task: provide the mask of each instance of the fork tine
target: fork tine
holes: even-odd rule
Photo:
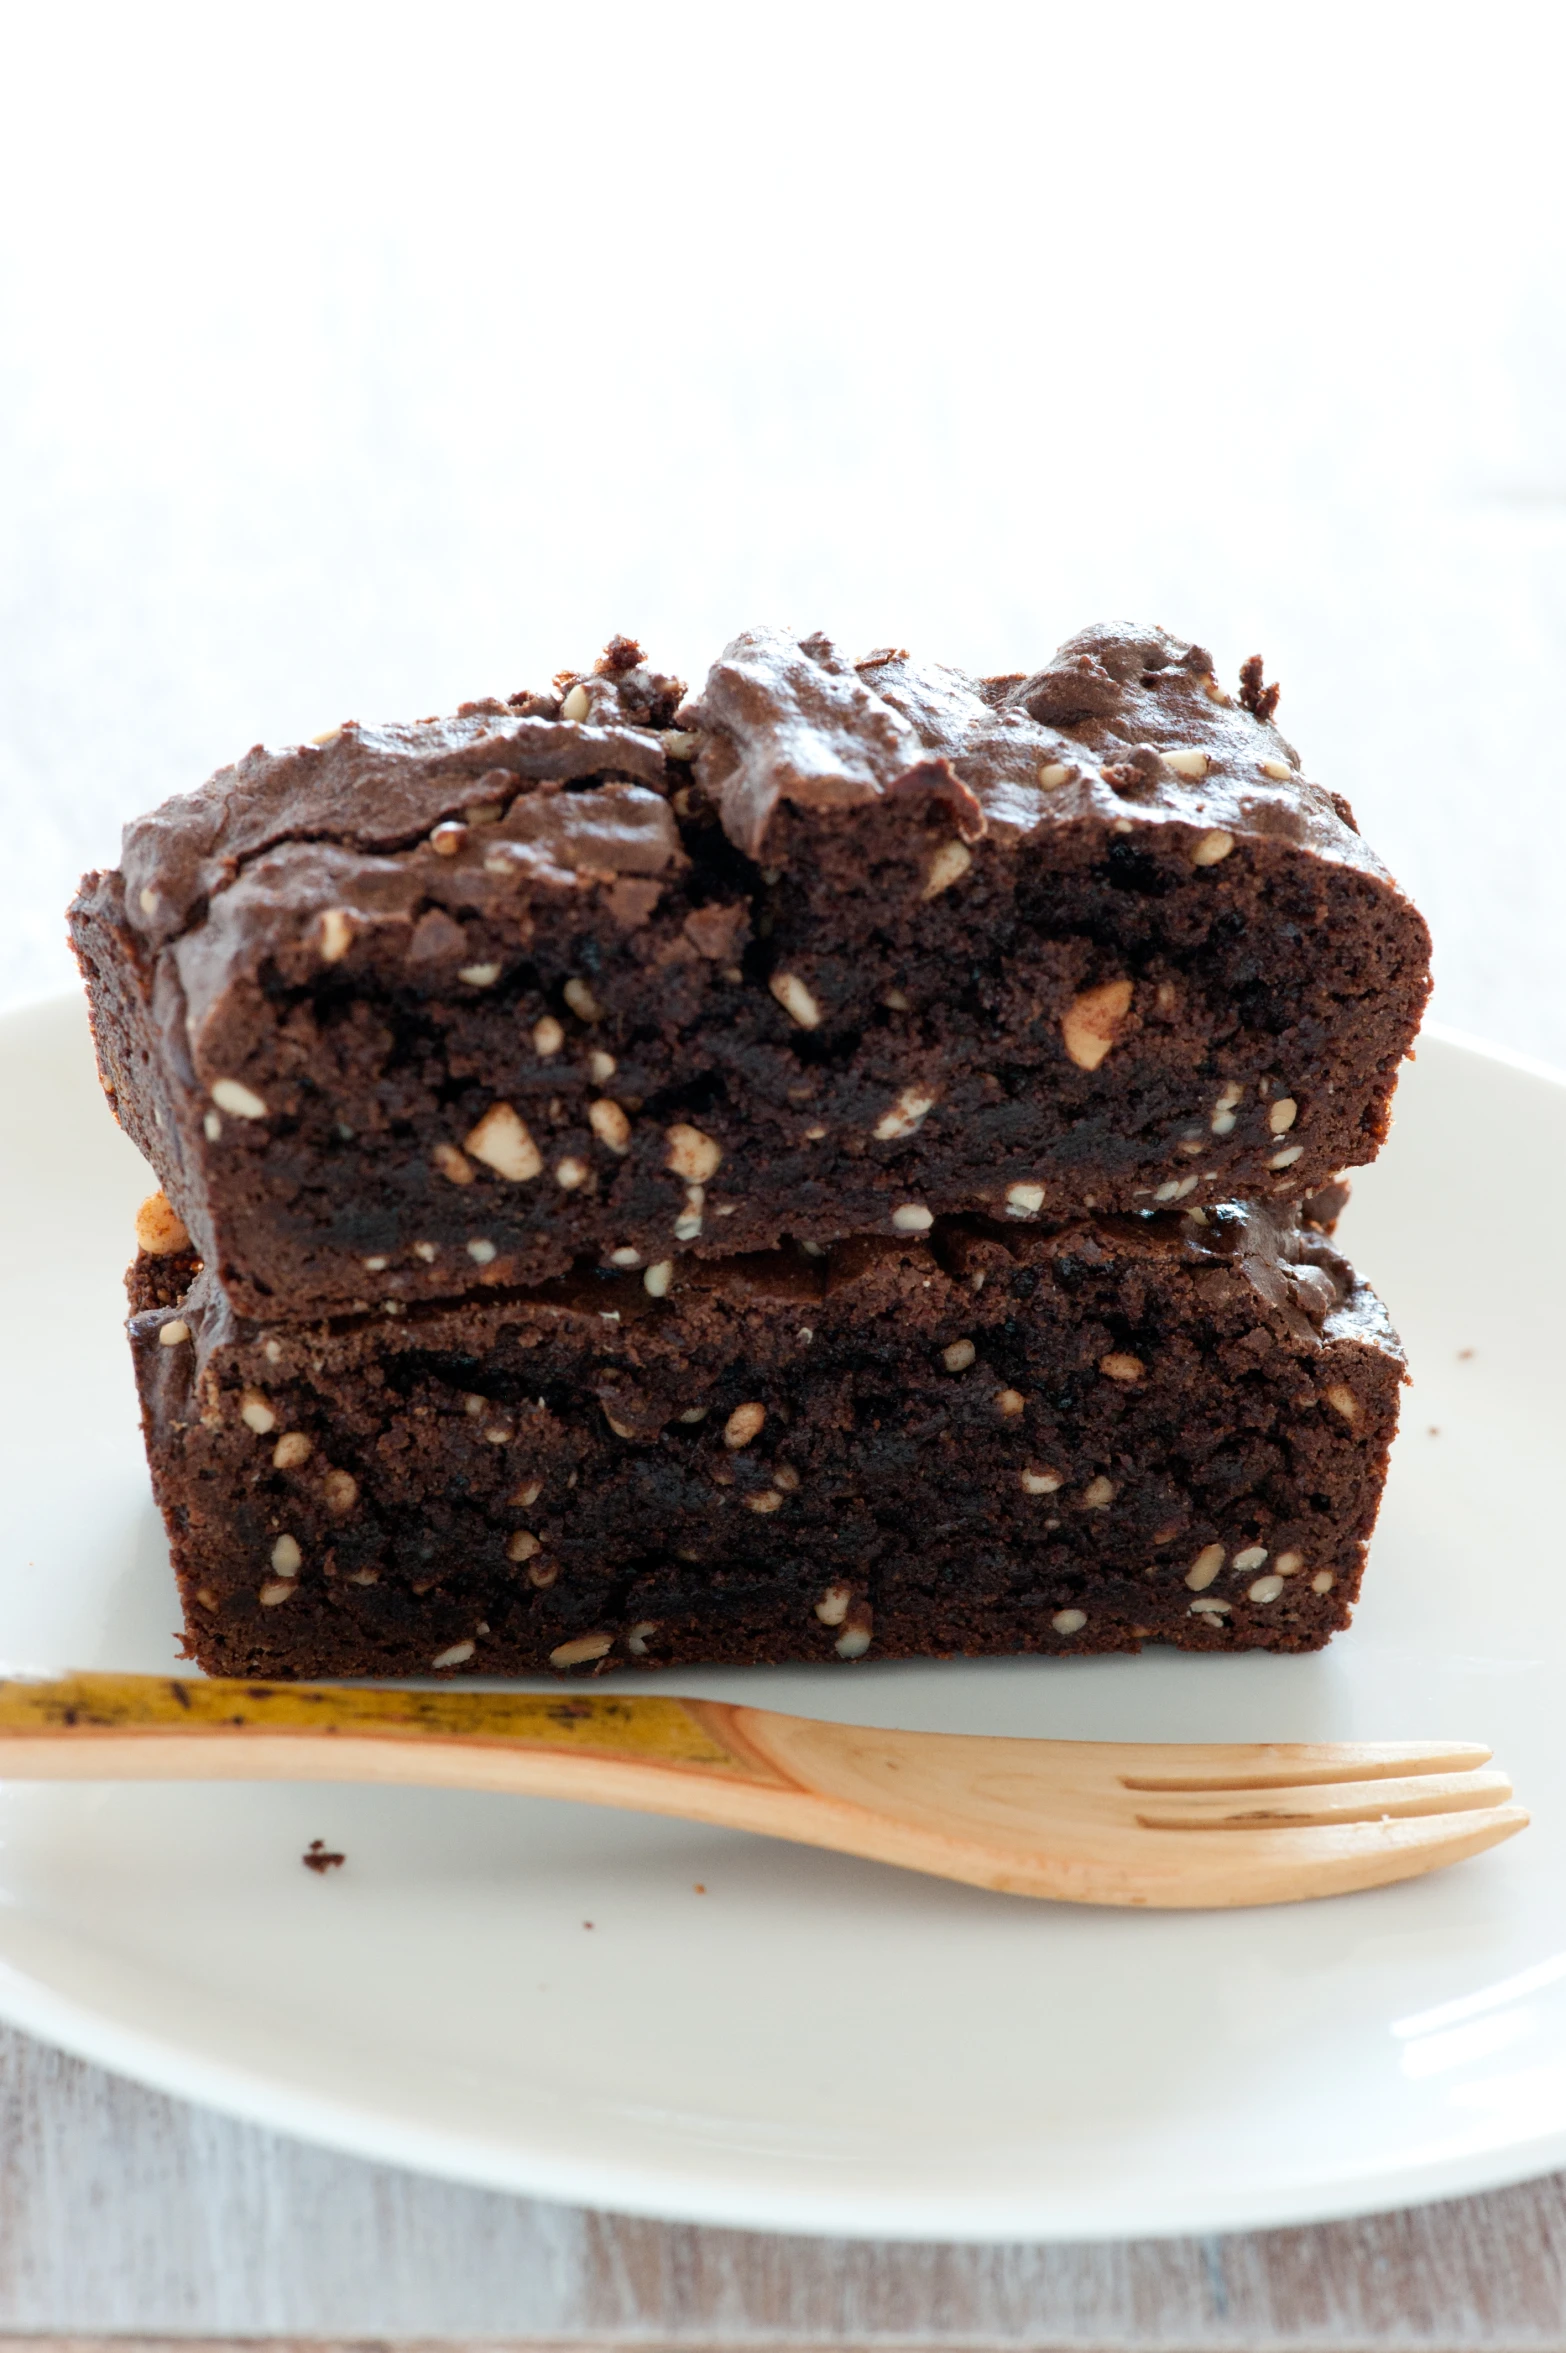
[[[1231,1832],[1220,1838],[1142,1833],[1168,1860],[1162,1870],[1144,1848],[1135,1860],[1128,1854],[1120,1891],[1097,1899],[1162,1908],[1235,1908],[1332,1896],[1416,1877],[1470,1857],[1505,1841],[1529,1824],[1523,1807],[1508,1805],[1461,1813],[1397,1820]]]
[[[1493,1752],[1484,1744],[1461,1742],[1413,1742],[1405,1743],[1143,1744],[1123,1746],[1118,1753],[1125,1763],[1116,1778],[1130,1790],[1165,1791],[1238,1790],[1320,1786],[1329,1783],[1401,1778],[1414,1774],[1467,1773],[1487,1764]]]
[[[1501,1806],[1512,1796],[1512,1784],[1505,1772],[1494,1770],[1465,1773],[1428,1773],[1400,1779],[1294,1786],[1270,1792],[1198,1791],[1135,1807],[1135,1819],[1143,1828],[1240,1830],[1376,1822],[1391,1818],[1442,1815]]]

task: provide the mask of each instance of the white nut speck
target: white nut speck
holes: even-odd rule
[[[1224,829],[1212,829],[1201,837],[1192,852],[1191,863],[1198,867],[1207,867],[1219,863],[1229,855],[1234,847],[1234,836]]]
[[[873,1134],[876,1140],[890,1140],[907,1136],[917,1129],[933,1105],[935,1097],[921,1089],[909,1087],[901,1091],[888,1111],[883,1114],[874,1127]]]
[[[580,1187],[587,1179],[591,1172],[587,1164],[573,1156],[565,1156],[557,1163],[554,1171],[556,1182],[561,1188],[569,1191]]]
[[[1116,1492],[1115,1484],[1105,1475],[1097,1475],[1084,1489],[1081,1500],[1085,1509],[1105,1509],[1114,1499]]]
[[[1267,1163],[1268,1168],[1276,1171],[1289,1167],[1303,1157],[1304,1149],[1303,1145],[1293,1145],[1270,1156]]]
[[[1167,751],[1162,755],[1165,766],[1177,774],[1190,779],[1201,779],[1208,773],[1209,761],[1205,752],[1195,748]]]
[[[1098,1370],[1106,1377],[1123,1384],[1135,1384],[1143,1378],[1146,1370],[1143,1360],[1131,1353],[1116,1351],[1107,1354],[1099,1360]]]
[[[800,1475],[793,1465],[786,1463],[775,1465],[772,1476],[773,1485],[782,1492],[789,1493],[796,1492],[800,1485]]]
[[[684,1242],[692,1241],[701,1235],[703,1228],[703,1219],[700,1211],[686,1210],[675,1219],[672,1230],[675,1239]]]
[[[689,1182],[704,1183],[715,1174],[722,1160],[721,1148],[713,1138],[694,1126],[683,1122],[672,1125],[666,1132],[666,1168]]]
[[[608,1633],[595,1633],[575,1638],[557,1647],[550,1653],[550,1664],[557,1668],[565,1668],[602,1659],[613,1647],[613,1635]]]
[[[1081,1631],[1087,1623],[1086,1613],[1079,1609],[1067,1608],[1052,1615],[1051,1624],[1054,1630],[1063,1635],[1070,1635]]]
[[[462,1665],[473,1657],[476,1646],[473,1640],[469,1639],[455,1643],[434,1656],[430,1662],[432,1669],[441,1669]]]
[[[240,1417],[247,1427],[258,1434],[269,1434],[276,1428],[277,1416],[270,1402],[260,1390],[248,1386],[241,1394]]]
[[[1226,1557],[1224,1547],[1215,1543],[1202,1548],[1186,1574],[1184,1581],[1191,1590],[1201,1592],[1211,1585],[1223,1569]]]
[[[891,1221],[893,1228],[900,1233],[913,1234],[926,1232],[933,1226],[934,1220],[933,1212],[923,1205],[910,1203],[900,1205],[893,1211]]]
[[[1268,1109],[1267,1122],[1270,1131],[1275,1135],[1282,1135],[1292,1128],[1298,1115],[1298,1104],[1293,1098],[1283,1097],[1273,1102]]]
[[[1023,1491],[1031,1495],[1040,1495],[1056,1493],[1064,1483],[1062,1474],[1051,1469],[1030,1468],[1023,1469],[1019,1475],[1019,1483]]]
[[[693,1407],[682,1410],[677,1418],[682,1425],[698,1425],[708,1417],[711,1408],[707,1407]]]
[[[322,1494],[328,1509],[335,1516],[340,1516],[351,1510],[358,1499],[359,1490],[357,1480],[346,1470],[335,1468],[327,1472],[322,1481]]]
[[[218,1142],[222,1133],[222,1122],[217,1112],[209,1110],[203,1116],[203,1129],[206,1139],[210,1142]]]
[[[1284,1590],[1284,1579],[1275,1572],[1259,1578],[1247,1588],[1247,1598],[1254,1603],[1264,1605],[1275,1601]]]
[[[861,1657],[870,1649],[872,1642],[872,1631],[866,1626],[853,1626],[845,1629],[833,1645],[836,1656],[846,1660]]]
[[[1132,1002],[1133,984],[1128,978],[1107,982],[1079,994],[1068,1006],[1061,1018],[1062,1039],[1069,1057],[1080,1069],[1095,1070],[1112,1049]]]
[[[821,1007],[809,988],[798,975],[786,971],[773,974],[769,984],[770,992],[797,1026],[813,1028],[820,1024],[822,1017]]]
[[[506,1550],[507,1559],[514,1563],[523,1563],[537,1555],[541,1549],[540,1539],[534,1534],[524,1529],[513,1533],[508,1540]]]
[[[759,1433],[766,1419],[766,1407],[758,1401],[750,1401],[737,1406],[727,1418],[724,1429],[724,1444],[732,1450],[739,1450],[750,1444]]]
[[[459,968],[457,977],[465,984],[475,988],[485,988],[493,985],[500,976],[501,967],[498,963],[485,961],[468,964]]]
[[[1013,1388],[1007,1387],[997,1391],[993,1400],[996,1411],[1005,1419],[1020,1417],[1025,1410],[1026,1400],[1022,1393]]]
[[[474,1171],[463,1153],[453,1144],[442,1142],[433,1147],[431,1158],[437,1171],[451,1183],[466,1186],[474,1181]]]
[[[947,1370],[954,1373],[964,1371],[971,1367],[975,1360],[976,1350],[972,1339],[963,1338],[952,1343],[942,1351],[942,1361]]]
[[[674,1261],[665,1259],[646,1268],[643,1277],[644,1288],[653,1298],[664,1298],[671,1287],[674,1269]]]
[[[633,1269],[641,1265],[641,1252],[629,1246],[613,1250],[609,1255],[609,1263],[617,1268]]]
[[[1274,1561],[1274,1570],[1280,1575],[1286,1578],[1297,1573],[1304,1566],[1304,1556],[1297,1551],[1290,1550],[1279,1554]]]
[[[365,1567],[348,1573],[346,1582],[359,1586],[372,1586],[380,1581],[379,1570],[373,1567]]]
[[[278,1440],[272,1455],[273,1466],[281,1470],[291,1470],[299,1467],[310,1458],[313,1452],[313,1442],[307,1434],[295,1431],[283,1434]]]
[[[531,1033],[534,1049],[541,1058],[548,1058],[559,1052],[564,1043],[564,1030],[559,1021],[552,1015],[546,1015],[535,1024]]]
[[[275,1579],[263,1582],[258,1591],[258,1600],[263,1607],[276,1607],[287,1601],[297,1591],[297,1581],[292,1579]]]
[[[463,814],[469,826],[478,827],[494,824],[504,815],[504,804],[497,800],[466,805]]]
[[[275,1573],[281,1576],[292,1577],[296,1576],[302,1564],[301,1550],[295,1538],[290,1534],[284,1533],[276,1539],[270,1555],[270,1564]]]
[[[467,834],[466,824],[453,820],[447,820],[435,825],[429,837],[430,845],[436,854],[446,857],[454,856],[462,846]]]
[[[822,1625],[837,1626],[843,1623],[853,1598],[850,1588],[840,1585],[826,1587],[815,1605],[815,1614]]]
[[[238,1080],[224,1077],[214,1082],[210,1090],[212,1099],[220,1109],[249,1121],[267,1117],[267,1105],[258,1094]]]
[[[936,850],[928,865],[922,895],[925,900],[933,899],[959,880],[972,866],[972,852],[958,839],[949,839]]]
[[[641,1621],[634,1624],[627,1633],[625,1647],[630,1656],[646,1656],[648,1645],[648,1638],[658,1632],[658,1621]]]
[[[624,1155],[629,1151],[631,1138],[631,1123],[622,1107],[610,1098],[601,1096],[588,1106],[588,1122],[598,1140],[617,1155]]]
[[[282,1344],[275,1338],[270,1337],[263,1343],[263,1352],[268,1362],[274,1364],[281,1362],[283,1353]]]
[[[589,985],[579,977],[572,977],[565,982],[562,992],[566,1004],[580,1019],[589,1024],[595,1023],[602,1018],[604,1009]]]
[[[191,1337],[190,1325],[182,1318],[176,1318],[162,1325],[158,1334],[159,1345],[165,1347],[173,1347],[189,1341]]]
[[[508,1102],[494,1103],[463,1140],[463,1150],[509,1182],[524,1182],[535,1178],[542,1172],[543,1160],[524,1122]]]
[[[1154,1191],[1152,1197],[1155,1202],[1164,1203],[1172,1201],[1178,1197],[1180,1189],[1180,1180],[1170,1179],[1160,1184]]]
[[[527,1508],[537,1501],[543,1490],[543,1480],[534,1478],[525,1482],[509,1494],[506,1499],[507,1506],[511,1508]]]
[[[595,1050],[588,1058],[589,1075],[595,1084],[604,1085],[615,1075],[617,1065],[615,1057],[601,1050]]]
[[[783,1500],[782,1495],[774,1490],[768,1490],[749,1494],[744,1499],[747,1508],[756,1514],[767,1515],[780,1510]]]
[[[142,913],[149,918],[155,917],[161,904],[159,892],[150,886],[143,886],[139,893],[139,905]]]
[[[481,1393],[466,1393],[463,1398],[464,1411],[470,1416],[476,1418],[484,1413],[488,1401]]]
[[[1242,1082],[1228,1080],[1221,1088],[1213,1106],[1215,1113],[1231,1112],[1242,1101],[1245,1090]]]
[[[467,1253],[475,1264],[484,1265],[492,1264],[497,1255],[496,1245],[489,1239],[480,1237],[470,1241],[467,1245]]]
[[[1224,1601],[1211,1598],[1204,1598],[1191,1602],[1188,1614],[1218,1622],[1231,1611],[1231,1605]]]
[[[1036,1216],[1041,1209],[1045,1198],[1044,1185],[1030,1182],[1018,1182],[1008,1186],[1006,1194],[1006,1210],[1008,1215],[1021,1218]]]
[[[1058,762],[1041,762],[1037,774],[1037,782],[1046,789],[1056,789],[1070,780],[1075,771],[1071,765]]]
[[[903,1012],[911,1010],[911,1001],[904,990],[899,987],[893,987],[886,990],[879,1001],[886,1009]]]
[[[1352,1424],[1358,1420],[1360,1413],[1359,1402],[1352,1389],[1343,1384],[1334,1384],[1327,1387],[1323,1393],[1325,1401],[1333,1411]]]
[[[1332,1590],[1335,1583],[1334,1573],[1327,1571],[1319,1571],[1311,1578],[1311,1590],[1319,1595],[1323,1595]]]
[[[496,1422],[485,1427],[483,1431],[484,1440],[488,1443],[499,1446],[510,1443],[515,1434],[511,1425],[501,1422]]]
[[[701,737],[698,731],[669,729],[660,731],[660,740],[669,759],[686,762],[694,759],[700,747]]]
[[[1287,763],[1269,758],[1259,761],[1260,772],[1272,781],[1282,782],[1291,780],[1292,772]]]
[[[578,724],[587,720],[591,710],[591,701],[584,686],[579,682],[571,687],[564,698],[561,707],[562,719]]]
[[[348,952],[354,936],[354,927],[349,913],[343,909],[337,908],[324,911],[320,920],[320,954],[324,962],[333,963],[342,960]]]
[[[1236,1553],[1233,1560],[1233,1566],[1236,1571],[1242,1573],[1260,1569],[1268,1559],[1268,1548],[1258,1545],[1251,1545]]]

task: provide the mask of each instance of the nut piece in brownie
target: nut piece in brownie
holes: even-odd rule
[[[1034,676],[980,680],[888,652],[850,664],[825,641],[757,630],[731,644],[693,703],[617,639],[592,675],[406,728],[343,728],[323,744],[247,758],[128,830],[121,870],[88,878],[72,913],[106,1087],[209,1264],[245,1314],[283,1317],[547,1280],[585,1259],[638,1271],[656,1293],[671,1260],[865,1232],[918,1234],[949,1213],[1026,1221],[1246,1195],[1288,1204],[1375,1152],[1429,983],[1426,928],[1355,832],[1345,804],[1303,777],[1255,676],[1231,699],[1203,651],[1158,631],[1089,630]]]
[[[587,1270],[540,1289],[302,1326],[241,1320],[207,1272],[178,1301],[132,1316],[130,1329],[155,1488],[169,1531],[193,1655],[212,1672],[290,1676],[563,1670],[916,1655],[1131,1650],[1151,1639],[1202,1650],[1316,1648],[1348,1620],[1380,1496],[1404,1363],[1380,1304],[1320,1232],[1230,1207],[1030,1228],[956,1219],[918,1240],[868,1236],[830,1251],[683,1263],[659,1300],[633,1276]]]

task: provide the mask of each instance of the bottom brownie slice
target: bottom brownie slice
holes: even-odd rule
[[[1320,1232],[1236,1207],[1015,1229],[954,1220],[917,1240],[860,1239],[834,1249],[573,1277],[540,1290],[305,1326],[242,1322],[204,1271],[181,1293],[168,1260],[131,1270],[131,1333],[154,1485],[170,1534],[193,1656],[213,1672],[278,1676],[534,1671],[916,1655],[1130,1650],[1151,1639],[1202,1650],[1316,1648],[1349,1619],[1384,1478],[1404,1360],[1380,1303]]]

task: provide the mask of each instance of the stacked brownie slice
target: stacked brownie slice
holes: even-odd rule
[[[1429,985],[1426,927],[1360,839],[1346,803],[1303,778],[1254,662],[1227,694],[1206,653],[1157,631],[1096,628],[1034,675],[977,679],[888,650],[851,663],[826,640],[755,630],[730,645],[694,700],[617,639],[589,674],[401,728],[342,727],[312,746],[247,758],[128,829],[121,868],[88,878],[72,912],[106,1090],[166,1190],[144,1215],[130,1325],[156,1493],[168,1524],[194,1656],[224,1673],[510,1672],[907,1654],[1318,1645],[1348,1618],[1383,1480],[1403,1361],[1381,1306],[1329,1242],[1339,1171],[1373,1157]]]

